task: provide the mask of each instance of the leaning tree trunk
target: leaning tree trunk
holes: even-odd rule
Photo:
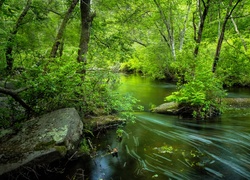
[[[206,16],[207,18],[208,11],[210,4],[210,0],[207,0],[207,4],[202,0],[202,1],[204,8],[203,12],[201,13],[200,1],[199,3],[199,7],[200,21],[199,25],[198,34],[196,31],[195,18],[194,18],[195,16],[193,15],[193,19],[194,35],[194,39],[196,43],[195,49],[194,52],[194,56],[197,57],[199,50],[199,46],[201,42],[202,38],[202,35],[204,27]]]
[[[224,39],[224,35],[226,30],[226,25],[228,20],[231,16],[234,10],[241,0],[237,0],[236,4],[235,4],[231,10],[227,9],[227,12],[223,23],[222,26],[221,32],[217,43],[217,46],[215,55],[212,69],[212,72],[215,73],[219,59],[220,54],[222,45]],[[232,1],[234,0],[230,0],[230,6],[229,4],[230,8],[232,5]]]
[[[63,20],[57,33],[57,34],[56,38],[52,47],[52,49],[50,53],[50,57],[55,58],[59,47],[61,46],[59,45],[62,45],[63,36],[67,23],[69,20],[76,5],[79,1],[80,0],[73,0],[69,8],[68,9],[67,13],[65,15]],[[61,51],[60,54],[62,53]]]
[[[87,59],[86,57],[88,50],[88,45],[90,37],[90,26],[92,22],[95,15],[93,14],[92,16],[90,13],[90,0],[80,0],[80,4],[81,20],[81,31],[79,47],[77,60],[79,63],[83,63],[83,67],[81,72],[84,76],[86,73],[86,69],[85,67],[87,63]]]
[[[13,56],[13,46],[15,38],[16,35],[18,31],[22,24],[23,20],[27,14],[31,6],[32,1],[30,0],[28,0],[26,5],[19,17],[14,27],[10,33],[10,35],[7,42],[7,46],[5,51],[6,61],[7,66],[6,69],[7,73],[10,74],[13,68],[14,59]]]

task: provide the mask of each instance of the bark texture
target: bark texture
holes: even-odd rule
[[[51,58],[55,58],[57,54],[57,52],[59,48],[59,47],[63,47],[62,40],[63,42],[63,35],[66,28],[66,26],[72,14],[72,13],[76,6],[79,1],[80,0],[73,0],[65,15],[63,20],[57,33],[57,35],[51,50],[50,55]],[[62,51],[60,51],[60,55],[62,55]]]
[[[195,49],[194,52],[194,56],[197,57],[199,50],[199,46],[201,42],[202,38],[203,29],[204,29],[205,20],[207,16],[210,4],[210,0],[207,0],[206,4],[204,0],[202,0],[202,3],[204,8],[202,12],[201,13],[201,9],[200,0],[199,0],[198,7],[199,11],[198,9],[200,16],[200,21],[199,26],[198,33],[197,33],[195,21],[195,15],[193,15],[193,19],[194,35],[194,39],[196,43]]]
[[[92,22],[95,15],[90,13],[90,0],[81,0],[80,3],[81,21],[81,31],[79,47],[77,60],[79,63],[83,63],[83,67],[84,66],[81,73],[84,74],[86,73],[85,65],[87,64],[87,60],[86,56],[88,51],[88,45],[90,38],[90,27]]]
[[[31,0],[27,0],[26,6],[24,8],[17,21],[15,25],[10,33],[10,35],[7,42],[7,46],[5,51],[6,61],[7,66],[6,69],[7,73],[10,74],[13,68],[14,59],[13,56],[13,50],[15,37],[19,29],[22,25],[24,19],[30,9],[32,1]]]
[[[231,16],[233,12],[236,7],[241,1],[242,0],[237,0],[237,1],[234,6],[232,7],[232,3],[233,0],[230,0],[229,8],[230,7],[231,7],[231,11],[228,7],[226,15],[223,22],[221,31],[217,44],[216,52],[215,54],[212,70],[212,72],[215,73],[219,59],[222,45],[223,42],[226,29],[226,27],[228,20]]]

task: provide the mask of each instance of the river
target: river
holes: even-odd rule
[[[122,76],[121,80],[123,83],[120,89],[120,93],[124,94],[129,93],[133,94],[145,108],[144,112],[135,112],[136,120],[135,124],[131,122],[123,127],[124,132],[122,142],[117,141],[115,130],[108,131],[106,134],[93,142],[97,147],[98,151],[98,155],[87,163],[83,162],[88,169],[86,175],[89,179],[96,180],[131,180],[135,179],[142,180],[155,179],[159,180],[174,179],[189,179],[193,180],[198,179],[222,179],[233,180],[250,179],[250,112],[246,109],[240,109],[233,112],[226,112],[219,117],[208,121],[197,121],[185,119],[179,119],[175,116],[155,114],[148,111],[152,104],[157,105],[164,103],[163,98],[175,90],[175,85],[170,83],[152,81],[146,78],[135,76]],[[231,90],[227,93],[229,97],[250,97],[249,89],[243,89]],[[105,149],[108,145],[118,149],[118,158],[107,155]]]

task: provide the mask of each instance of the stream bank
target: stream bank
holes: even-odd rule
[[[225,108],[228,112],[236,109],[243,108],[243,109],[250,108],[250,98],[244,98],[238,97],[240,98],[232,97],[230,98],[224,98],[222,99],[222,103],[225,104]],[[181,114],[183,112],[179,112],[180,110],[178,103],[172,102],[169,102],[161,104],[160,105],[153,108],[150,110],[153,112],[162,114],[177,115]]]
[[[250,165],[248,158],[250,155],[250,146],[249,142],[250,134],[250,112],[248,108],[231,108],[235,110],[226,111],[220,116],[213,118],[208,121],[195,121],[192,119],[180,119],[175,115],[168,115],[148,112],[152,106],[164,103],[164,98],[176,90],[176,86],[170,83],[155,81],[139,76],[122,76],[123,85],[118,91],[124,94],[128,93],[140,100],[139,104],[143,106],[146,111],[133,113],[136,117],[135,123],[128,123],[124,128],[123,138],[121,142],[116,140],[116,130],[109,130],[106,135],[93,140],[93,144],[98,146],[97,156],[89,162],[85,172],[86,177],[90,179],[125,179],[150,180],[155,178],[159,180],[174,179],[216,179],[220,180],[225,179],[229,180],[242,179],[250,179],[250,174],[249,169]],[[250,92],[248,88],[240,89],[231,89],[228,92],[228,98],[250,98]],[[111,156],[104,156],[105,152],[103,148],[108,145],[119,148],[119,157],[115,158]],[[79,162],[79,167],[86,168]]]
[[[64,169],[69,167],[67,166],[80,157],[88,160],[89,156],[82,152],[80,152],[79,145],[83,138],[85,129],[88,128],[94,132],[100,132],[110,128],[114,128],[120,124],[124,124],[125,120],[121,119],[116,116],[110,115],[105,115],[92,117],[82,120],[75,108],[64,108],[29,120],[22,123],[19,131],[15,131],[12,129],[1,130],[0,137],[0,177],[6,179],[14,179],[37,178],[41,176],[45,177],[46,175],[42,173],[47,171],[51,176],[60,176],[60,174],[64,174]]]

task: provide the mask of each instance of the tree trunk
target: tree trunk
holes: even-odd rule
[[[188,16],[191,8],[191,3],[189,3],[188,6],[186,15],[184,23],[184,26],[181,32],[180,33],[180,43],[179,50],[181,51],[183,46],[185,37],[186,29],[186,25],[188,20]]]
[[[174,35],[174,31],[172,19],[172,8],[169,9],[169,18],[167,19],[160,5],[157,1],[158,0],[154,0],[155,5],[156,5],[164,24],[166,27],[168,34],[168,38],[166,38],[166,37],[161,30],[159,30],[161,34],[164,38],[164,39],[167,43],[171,51],[171,53],[174,59],[176,59],[175,46]]]
[[[227,11],[226,16],[225,15],[224,21],[222,25],[222,27],[219,39],[218,39],[216,51],[213,64],[212,71],[214,73],[215,73],[219,59],[220,54],[223,41],[226,28],[226,25],[228,20],[231,16],[234,10],[241,0],[237,0],[236,4],[235,4],[231,10],[230,11],[228,7]],[[232,1],[234,0],[230,0],[229,8],[230,7],[232,6]]]
[[[204,0],[202,0],[202,5],[203,3],[204,9],[202,13],[201,14],[201,9],[200,4],[199,2],[198,9],[199,7],[200,20],[198,32],[198,35],[196,31],[195,19],[194,16],[196,15],[193,15],[193,19],[194,35],[194,39],[196,43],[195,49],[194,52],[194,56],[197,57],[199,50],[199,46],[201,42],[202,38],[202,35],[204,27],[206,16],[207,18],[208,11],[210,4],[210,0],[207,0],[207,3],[204,2]]]
[[[62,42],[63,36],[67,23],[69,20],[75,7],[76,7],[76,4],[80,1],[78,0],[73,0],[65,15],[63,20],[57,33],[57,35],[51,50],[50,55],[51,58],[55,58],[59,47]]]
[[[31,6],[32,1],[31,0],[27,0],[27,3],[25,7],[19,17],[14,27],[10,33],[10,35],[7,42],[7,46],[5,51],[6,61],[7,66],[6,69],[7,73],[10,74],[13,68],[14,59],[13,58],[13,46],[15,37],[18,31],[22,24],[23,20],[28,12]]]
[[[88,45],[90,37],[90,28],[91,22],[92,22],[95,15],[96,14],[91,15],[90,12],[90,0],[80,0],[80,4],[81,20],[81,31],[79,47],[77,60],[79,63],[83,63],[83,68],[81,73],[83,74],[87,74],[86,73],[85,65],[87,64],[87,60],[86,55],[88,51]]]

